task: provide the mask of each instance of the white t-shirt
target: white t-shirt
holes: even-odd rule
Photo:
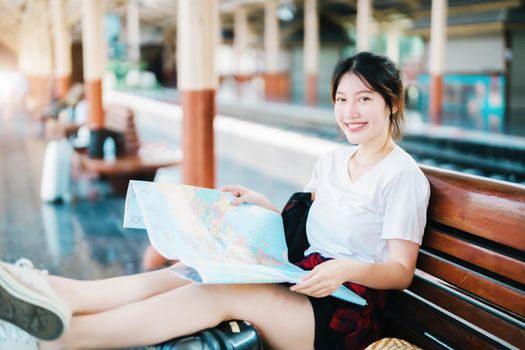
[[[421,244],[426,222],[426,214],[430,193],[430,189],[428,181],[412,157],[401,148],[397,146],[381,161],[355,181],[350,180],[347,167],[350,158],[357,146],[347,146],[330,152],[320,157],[314,167],[311,179],[304,189],[305,192],[316,192],[316,196],[308,215],[306,229],[310,247],[306,250],[305,255],[316,252],[326,257],[352,259],[367,262],[386,262],[388,258],[388,239],[403,239]]]

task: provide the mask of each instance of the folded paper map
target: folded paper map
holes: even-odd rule
[[[279,214],[252,204],[242,204],[238,206],[231,204],[234,197],[230,194],[217,190],[176,184],[158,183],[142,181],[130,181],[126,199],[124,218],[124,227],[129,228],[146,229],[152,246],[165,258],[183,262],[172,267],[175,273],[181,277],[200,283],[230,284],[253,283],[298,283],[308,272],[301,269],[287,260],[287,249],[282,219]],[[360,305],[367,305],[365,300],[342,285],[332,296]]]

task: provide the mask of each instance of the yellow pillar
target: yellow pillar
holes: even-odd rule
[[[215,65],[215,60],[218,38],[217,34],[219,17],[218,0],[180,0],[178,10],[177,54],[178,72],[178,86],[182,94],[183,122],[183,150],[184,154],[183,167],[183,179],[184,183],[197,186],[210,187],[215,187],[215,163],[213,121],[215,114],[215,92],[218,85],[218,77]]]

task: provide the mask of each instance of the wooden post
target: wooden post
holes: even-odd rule
[[[357,52],[366,51],[370,50],[370,39],[371,33],[372,15],[372,11],[371,0],[358,0],[357,5],[356,35],[357,37],[356,48]]]
[[[317,102],[317,79],[319,63],[319,29],[317,5],[317,0],[305,0],[304,5],[304,54],[305,88],[305,102],[310,105],[315,105]]]
[[[175,28],[170,26],[163,29],[163,46],[162,59],[163,63],[162,67],[163,71],[163,85],[170,86],[176,83],[174,81],[175,71],[175,46],[176,42],[175,37]]]
[[[99,129],[104,127],[104,114],[102,102],[102,85],[101,81],[103,74],[103,62],[105,62],[103,55],[104,49],[103,24],[102,19],[103,9],[103,4],[102,0],[82,0],[82,32],[83,54],[84,79],[86,98],[89,108],[89,125],[91,129]]]
[[[218,85],[218,76],[216,71],[215,62],[218,35],[217,35],[219,16],[217,0],[180,0],[178,11],[177,51],[178,57],[178,86],[182,94],[183,122],[183,150],[184,154],[183,167],[183,180],[185,184],[207,187],[215,187],[215,163],[213,122],[215,114],[215,92]]]
[[[52,14],[54,46],[55,62],[55,71],[56,97],[60,99],[64,97],[69,89],[71,84],[72,59],[71,56],[71,36],[70,29],[68,25],[65,10],[65,5],[64,0],[51,0],[50,4],[51,6]]]
[[[443,76],[445,53],[447,22],[447,8],[448,4],[447,0],[432,0],[431,26],[430,47],[430,74],[431,78],[430,85],[430,100],[429,111],[430,119],[433,124],[440,124],[442,111],[443,89]]]

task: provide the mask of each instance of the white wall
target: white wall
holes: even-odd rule
[[[446,45],[445,66],[445,73],[479,73],[487,71],[503,71],[504,67],[503,53],[504,49],[503,36],[500,34],[492,34],[474,37],[461,37],[449,38]],[[427,44],[427,55],[428,53],[428,42]]]

